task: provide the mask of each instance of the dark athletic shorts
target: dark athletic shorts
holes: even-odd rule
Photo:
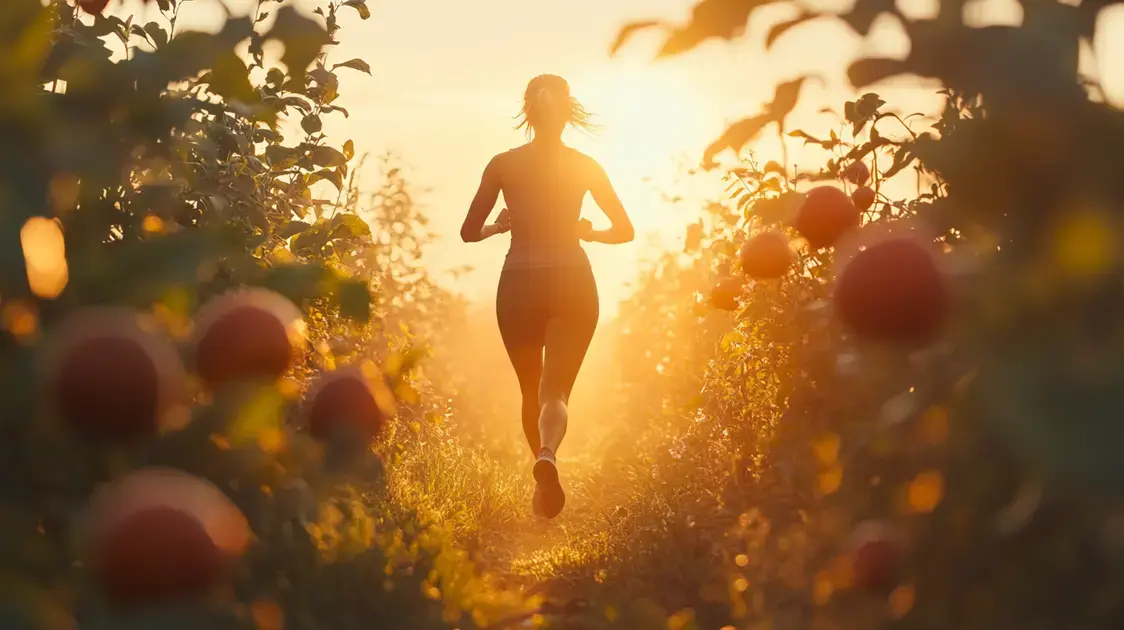
[[[583,256],[581,261],[570,264],[547,267],[507,267],[502,271],[497,292],[496,310],[501,336],[517,372],[521,372],[521,362],[536,353],[542,358],[542,380],[540,392],[559,393],[568,398],[596,327],[599,315],[599,303],[596,283],[588,260]]]

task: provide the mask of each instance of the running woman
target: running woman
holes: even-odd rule
[[[598,294],[592,269],[580,241],[620,244],[634,239],[634,228],[603,168],[592,158],[564,144],[561,136],[568,126],[591,130],[590,115],[571,94],[568,83],[557,75],[540,75],[529,82],[525,92],[519,128],[525,128],[530,142],[491,158],[460,230],[464,242],[475,242],[510,231],[512,239],[499,280],[496,303],[497,321],[508,356],[517,375],[522,397],[522,426],[533,455],[537,458],[532,471],[536,484],[533,507],[535,514],[554,519],[565,505],[565,495],[560,480],[556,455],[567,429],[567,402],[600,316]],[[590,221],[579,218],[587,191],[611,222],[608,230],[594,230]],[[493,224],[484,225],[502,190],[507,206]]]

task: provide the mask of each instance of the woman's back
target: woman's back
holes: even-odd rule
[[[511,216],[511,243],[505,266],[516,267],[568,266],[586,260],[578,238],[577,226],[585,196],[591,186],[591,172],[597,168],[592,159],[578,151],[563,145],[529,143],[498,156],[496,165],[503,194]]]

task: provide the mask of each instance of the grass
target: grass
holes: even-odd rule
[[[514,624],[540,622],[557,627],[592,629],[612,627],[718,627],[731,623],[738,595],[735,556],[749,498],[743,492],[731,497],[735,439],[699,417],[697,390],[687,383],[668,383],[653,363],[641,387],[621,388],[621,363],[612,326],[598,332],[571,399],[569,431],[558,457],[567,499],[565,510],[555,520],[545,521],[532,516],[532,458],[519,428],[519,390],[492,320],[472,327],[473,331],[431,358],[452,391],[447,422],[423,426],[401,449],[401,457],[389,467],[390,491],[395,502],[415,509],[448,532],[476,569],[497,588],[512,591],[532,600],[541,617],[509,620]]]
[[[510,589],[540,600],[539,609],[551,620],[565,619],[565,627],[596,628],[625,623],[661,623],[681,609],[690,608],[706,620],[728,620],[728,585],[723,572],[728,560],[720,544],[739,518],[723,506],[719,493],[728,464],[720,458],[711,458],[707,466],[695,458],[675,459],[675,440],[635,439],[642,451],[623,451],[618,438],[560,454],[559,462],[567,494],[566,509],[552,522],[533,517],[530,508],[533,489],[529,455],[513,450],[506,455],[467,445],[459,438],[428,441],[429,449],[410,449],[391,475],[391,488],[398,501],[415,507],[452,532],[455,541],[499,588]]]

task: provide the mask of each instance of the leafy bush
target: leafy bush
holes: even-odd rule
[[[3,152],[1,239],[9,244],[0,268],[1,347],[5,397],[2,500],[5,536],[0,558],[6,580],[5,627],[56,627],[60,622],[95,628],[171,627],[342,628],[381,625],[433,628],[479,626],[522,602],[490,587],[438,527],[391,499],[385,472],[418,419],[433,412],[416,393],[434,386],[414,370],[422,336],[439,329],[438,318],[457,311],[457,301],[428,282],[411,252],[425,218],[416,212],[402,177],[389,169],[380,195],[369,201],[359,195],[352,166],[354,144],[332,145],[321,131],[323,116],[348,114],[337,103],[340,68],[370,73],[362,59],[329,64],[322,49],[336,39],[341,10],[370,16],[362,0],[323,3],[308,17],[288,3],[260,1],[253,16],[230,19],[214,34],[177,30],[178,1],[157,0],[164,22],[140,23],[58,1],[14,0],[0,5],[4,70],[0,77],[0,130]],[[218,581],[203,595],[126,604],[108,594],[102,533],[119,526],[87,512],[91,493],[131,478],[131,472],[156,466],[173,468],[210,482],[232,501],[253,534],[228,583]],[[213,388],[181,371],[200,359],[197,338],[216,324],[195,318],[197,309],[221,295],[228,307],[248,304],[246,286],[274,292],[300,306],[299,321],[256,315],[258,323],[292,325],[264,351],[286,374],[245,361],[244,378]],[[312,440],[303,426],[305,380],[345,366],[363,366],[380,406],[367,413],[399,413],[372,449],[345,450],[346,442]],[[212,543],[235,531],[211,524],[202,543],[169,526],[132,532],[137,550]],[[179,510],[169,523],[212,516],[181,492],[132,496]],[[83,350],[86,363],[62,363],[51,351],[88,336],[99,340],[101,351]],[[163,555],[109,559],[141,571]],[[284,44],[278,65],[263,53],[268,40]],[[125,413],[140,419],[127,436],[119,431]],[[143,379],[145,366],[155,368],[159,389]],[[66,400],[86,401],[87,407],[61,409]],[[260,327],[248,331],[250,341],[266,339]],[[165,579],[185,565],[164,565]],[[148,348],[138,361],[127,349]],[[237,50],[249,42],[248,64]],[[337,200],[318,197],[335,188]],[[358,213],[371,200],[371,216]]]
[[[662,257],[622,311],[622,360],[633,367],[622,407],[666,455],[622,466],[659,496],[637,500],[658,510],[627,515],[631,540],[605,578],[588,590],[598,602],[588,626],[669,624],[673,627],[1110,627],[1121,615],[1117,449],[1119,332],[1121,174],[1109,148],[1120,142],[1121,117],[1077,71],[1078,46],[1091,38],[1102,3],[1022,2],[1021,25],[970,27],[962,22],[964,3],[943,1],[932,19],[908,19],[891,3],[861,0],[841,15],[808,11],[771,29],[768,44],[809,20],[841,19],[862,36],[884,12],[899,20],[912,42],[906,59],[859,59],[848,70],[856,89],[902,74],[943,82],[946,108],[927,131],[890,112],[874,91],[846,104],[842,117],[851,134],[824,136],[785,126],[803,80],[784,83],[760,113],[733,124],[705,153],[711,169],[728,150],[739,152],[769,127],[831,152],[819,173],[794,173],[783,164],[742,161],[730,170],[733,193],[687,232],[687,252]],[[748,280],[734,319],[705,304],[718,280],[741,274],[738,250],[753,233],[780,228],[801,245],[793,268],[780,280]],[[865,206],[863,227],[822,249],[810,247],[801,215],[815,186],[860,187],[863,161],[875,201]],[[735,38],[759,4],[703,0],[684,25],[669,25],[660,55],[677,55],[712,37]],[[883,183],[912,169],[927,189],[911,200],[889,199]],[[652,20],[624,28],[618,47],[636,30],[660,24]],[[928,264],[941,273],[932,281],[922,277]],[[935,325],[941,335],[921,341]]]

